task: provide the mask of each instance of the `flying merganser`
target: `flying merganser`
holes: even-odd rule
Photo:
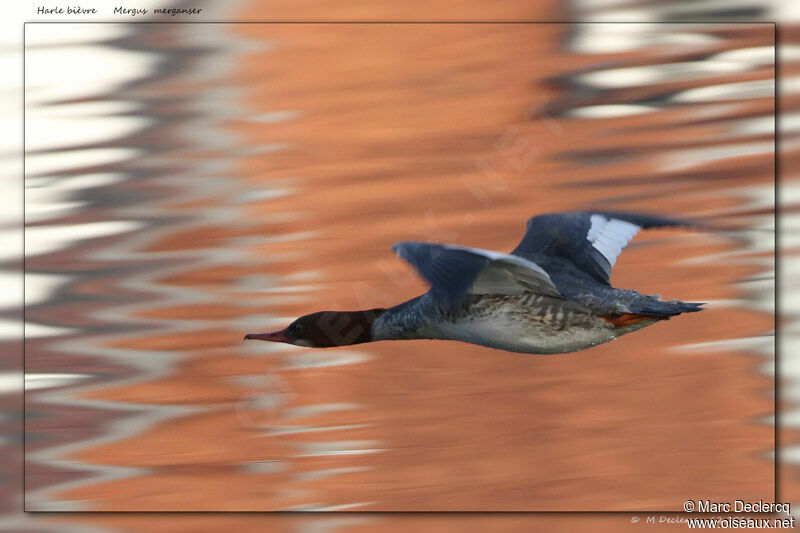
[[[391,248],[410,263],[430,285],[429,292],[393,307],[354,311],[323,311],[300,317],[285,329],[269,333],[250,333],[245,338],[319,348],[349,345],[385,340],[428,339],[455,340],[515,352],[545,354],[574,352],[592,347],[682,313],[700,311],[703,304],[661,300],[659,295],[649,296],[634,291],[614,288],[610,284],[611,269],[621,251],[640,229],[667,226],[685,226],[686,222],[644,214],[604,212],[571,212],[540,215],[530,219],[523,239],[510,254],[454,245],[419,242],[400,242]]]

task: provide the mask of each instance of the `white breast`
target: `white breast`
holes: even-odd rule
[[[437,338],[461,341],[514,352],[544,354],[566,353],[582,350],[612,340],[618,336],[613,328],[598,323],[596,327],[582,328],[554,329],[540,322],[532,321],[521,321],[502,315],[460,320],[456,322],[443,322],[437,326]]]

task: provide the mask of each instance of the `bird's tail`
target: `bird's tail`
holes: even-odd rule
[[[658,321],[665,320],[682,313],[701,311],[703,303],[685,302],[675,300],[663,301],[655,297],[640,295],[641,299],[630,305],[630,313],[606,315],[604,319],[620,330],[625,332],[634,331]]]
[[[645,296],[637,300],[630,305],[631,312],[635,314],[640,315],[668,318],[683,313],[702,311],[704,303],[694,302],[685,302],[677,300],[664,301],[655,297]]]

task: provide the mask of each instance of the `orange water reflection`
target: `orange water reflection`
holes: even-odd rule
[[[772,252],[752,243],[710,234],[673,231],[640,235],[614,268],[614,285],[686,300],[712,302],[707,312],[677,318],[585,352],[553,357],[522,356],[449,341],[386,342],[321,352],[241,343],[242,333],[316,310],[387,306],[418,294],[425,286],[388,249],[396,240],[436,240],[509,251],[521,237],[526,217],[542,212],[591,207],[632,209],[709,218],[716,223],[751,230],[771,215],[758,196],[773,185],[773,152],[757,149],[772,133],[734,133],[739,122],[773,112],[771,96],[683,102],[669,98],[696,87],[772,78],[772,64],[697,80],[601,90],[575,86],[574,73],[623,65],[678,61],[688,51],[650,50],[606,56],[570,55],[562,45],[574,29],[563,25],[243,25],[224,29],[252,48],[238,53],[228,83],[247,112],[223,114],[216,126],[238,138],[232,147],[170,140],[205,135],[178,118],[139,142],[167,139],[171,152],[159,154],[152,179],[126,183],[123,190],[160,202],[151,217],[166,217],[157,228],[115,243],[142,261],[71,286],[76,295],[101,295],[100,302],[36,308],[33,317],[76,326],[121,300],[146,302],[125,310],[143,324],[132,334],[109,335],[103,346],[121,353],[170,358],[171,365],[146,378],[80,391],[81,400],[183,409],[123,437],[74,449],[64,459],[126,470],[129,475],[76,483],[47,497],[101,510],[641,510],[677,510],[686,498],[772,500],[772,379],[760,370],[766,359],[731,339],[755,339],[772,331],[773,317],[742,282],[768,270]],[[52,343],[29,343],[28,371],[57,365],[120,378],[132,370],[91,356],[55,355]],[[693,49],[695,55],[772,45],[772,27],[756,25],[714,29],[717,43]],[[209,85],[166,77],[139,88],[144,95],[207,90]],[[662,108],[613,118],[585,118],[580,110],[614,103]],[[180,293],[178,301],[126,292],[124,279],[152,270],[151,290]],[[72,272],[95,267],[79,246],[57,256]],[[34,465],[28,475],[33,487],[46,486],[60,473]],[[185,174],[216,159],[228,163],[225,176]],[[32,422],[33,432],[53,432],[53,421]],[[33,269],[54,264],[46,255]],[[94,423],[111,416],[98,409]],[[628,518],[612,517],[615,528]]]

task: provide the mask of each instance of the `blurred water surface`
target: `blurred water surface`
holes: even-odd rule
[[[771,24],[364,24],[28,25],[26,68],[26,506],[30,510],[675,510],[686,498],[772,500],[774,292],[774,33]],[[679,230],[644,233],[620,256],[611,281],[617,286],[708,304],[708,311],[671,320],[582,353],[548,357],[514,354],[448,341],[387,342],[320,351],[241,341],[243,332],[270,330],[310,311],[390,306],[425,290],[413,272],[388,250],[394,242],[413,238],[510,251],[534,213],[585,208],[626,209],[702,218],[731,230],[722,235]]]

